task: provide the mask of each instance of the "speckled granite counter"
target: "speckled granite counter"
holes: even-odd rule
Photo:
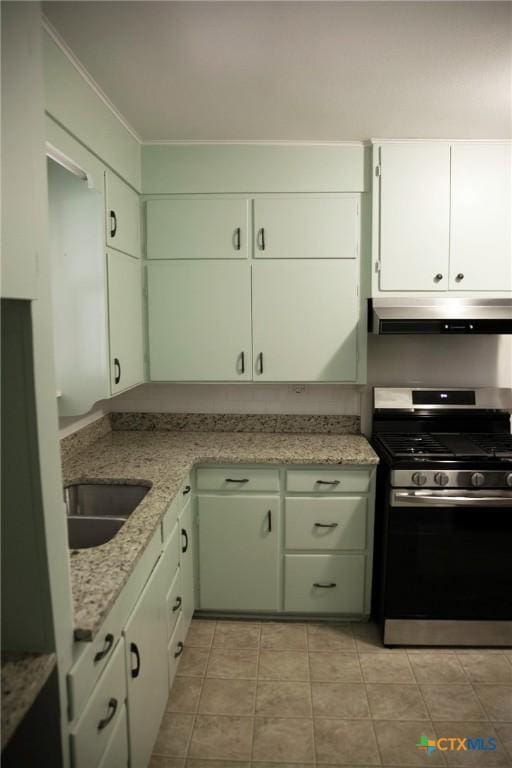
[[[198,463],[235,464],[314,464],[337,465],[353,464],[376,465],[379,459],[363,436],[350,434],[289,434],[206,432],[118,431],[106,435],[82,451],[67,458],[63,465],[65,482],[97,481],[151,482],[152,488],[116,536],[104,545],[86,550],[74,551],[71,556],[71,572],[75,617],[75,638],[85,640],[91,640],[95,635],[157,527],[163,515],[191,468]]]
[[[10,739],[18,725],[22,720],[34,702],[56,664],[56,654],[2,653],[1,664],[1,743],[2,750]]]

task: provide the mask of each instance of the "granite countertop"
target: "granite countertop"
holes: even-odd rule
[[[168,506],[175,496],[187,475],[195,464],[270,464],[377,465],[378,458],[364,436],[349,434],[307,434],[141,431],[113,431],[64,461],[63,468],[65,482],[115,481],[151,484],[151,489],[115,537],[104,545],[86,550],[76,550],[71,552],[71,576],[75,623],[75,639],[92,640],[103,622],[138,560],[144,551]]]
[[[16,729],[34,702],[56,664],[56,654],[11,653],[3,651],[1,659],[1,746],[2,750],[8,742]]]

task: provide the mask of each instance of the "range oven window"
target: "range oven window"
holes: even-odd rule
[[[389,618],[422,618],[429,617],[457,619],[512,619],[512,553],[510,547],[512,536],[512,508],[497,507],[459,508],[438,506],[433,507],[389,507],[386,575],[384,595],[384,614]]]

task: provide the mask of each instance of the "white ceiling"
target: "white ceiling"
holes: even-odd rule
[[[44,13],[117,108],[144,140],[311,140],[322,141],[384,137],[451,138],[505,138],[511,136],[512,3],[506,2],[169,2],[48,2],[43,4]]]

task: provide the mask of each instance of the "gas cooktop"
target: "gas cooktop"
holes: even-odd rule
[[[512,435],[504,433],[473,433],[437,432],[391,432],[381,431],[374,434],[374,442],[381,445],[392,459],[408,458],[412,459],[419,458],[470,460],[503,459],[512,461]]]

